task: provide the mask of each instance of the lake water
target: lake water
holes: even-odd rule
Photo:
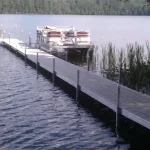
[[[30,66],[26,66],[24,62],[13,54],[8,51],[4,48],[0,47],[0,150],[20,150],[24,149],[31,150],[35,149],[40,150],[60,149],[63,150],[70,149],[85,150],[91,149],[112,150],[117,150],[118,148],[116,141],[115,133],[111,131],[111,127],[106,127],[106,124],[93,116],[91,112],[82,106],[58,87],[54,86],[50,81],[41,75],[37,75],[36,70],[31,68]],[[129,146],[126,144],[121,144],[119,149],[127,149]],[[103,115],[105,111],[101,110]]]
[[[28,41],[28,33],[31,32],[31,36],[35,41],[36,33],[36,27],[39,26],[51,25],[52,26],[73,26],[78,29],[85,30],[90,30],[91,34],[91,39],[95,44],[99,46],[107,44],[108,42],[112,42],[114,44],[118,47],[123,47],[128,43],[133,43],[137,41],[141,44],[145,44],[145,40],[149,40],[150,38],[150,32],[149,28],[150,24],[150,17],[148,16],[89,16],[67,15],[0,15],[1,25],[2,23],[2,28],[7,31],[6,35],[8,38],[8,32],[9,32],[14,36],[16,36],[24,40],[24,41]],[[22,32],[23,29],[23,34]]]

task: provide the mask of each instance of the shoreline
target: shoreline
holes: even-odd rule
[[[135,16],[138,17],[138,16],[141,17],[141,16],[145,17],[149,17],[150,15],[115,15],[111,14],[113,15],[109,15],[95,14],[51,14],[37,13],[14,13],[16,14],[10,13],[0,13],[0,15],[47,15],[56,16],[54,15],[58,16],[62,15],[63,16],[119,16],[120,18],[120,16],[135,17]]]

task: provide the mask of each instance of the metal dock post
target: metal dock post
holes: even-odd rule
[[[66,61],[68,61],[68,51],[66,51]]]
[[[90,65],[89,54],[87,57],[87,71],[89,71]]]
[[[116,134],[118,138],[119,136],[119,120],[120,106],[120,82],[118,85],[118,90],[117,103],[116,116]]]
[[[39,56],[37,51],[37,56],[36,69],[38,73],[39,61]]]
[[[116,134],[118,138],[119,136],[119,122],[120,108],[120,92],[121,86],[120,85],[121,81],[121,77],[122,63],[122,51],[121,54],[120,59],[119,72],[119,78],[117,90],[118,90],[117,98],[117,102],[116,115]]]
[[[31,33],[29,31],[29,44],[31,47]]]
[[[89,71],[90,67],[90,55],[89,57],[90,47],[87,52],[87,71]]]
[[[25,49],[25,64],[27,60],[26,48]]]
[[[53,58],[53,76],[52,79],[54,85],[55,83],[55,58]]]
[[[79,87],[80,89],[79,82],[79,78],[80,72],[81,71],[77,70],[77,79],[76,92],[76,100],[78,100],[79,96]]]

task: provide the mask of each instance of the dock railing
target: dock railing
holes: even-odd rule
[[[23,28],[19,25],[15,24],[17,25],[11,25],[5,26],[1,25],[1,27],[0,31],[2,31],[2,33],[0,37],[1,41],[6,39],[10,39],[10,43],[11,41],[11,39],[20,39],[18,40],[25,42],[23,43],[27,43],[31,44],[36,42],[36,34],[31,34],[33,33],[29,30],[23,30]]]

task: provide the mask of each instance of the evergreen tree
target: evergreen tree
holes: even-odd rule
[[[28,13],[51,14],[68,14],[95,15],[150,15],[150,0],[0,0],[0,13],[23,13],[21,14]]]

